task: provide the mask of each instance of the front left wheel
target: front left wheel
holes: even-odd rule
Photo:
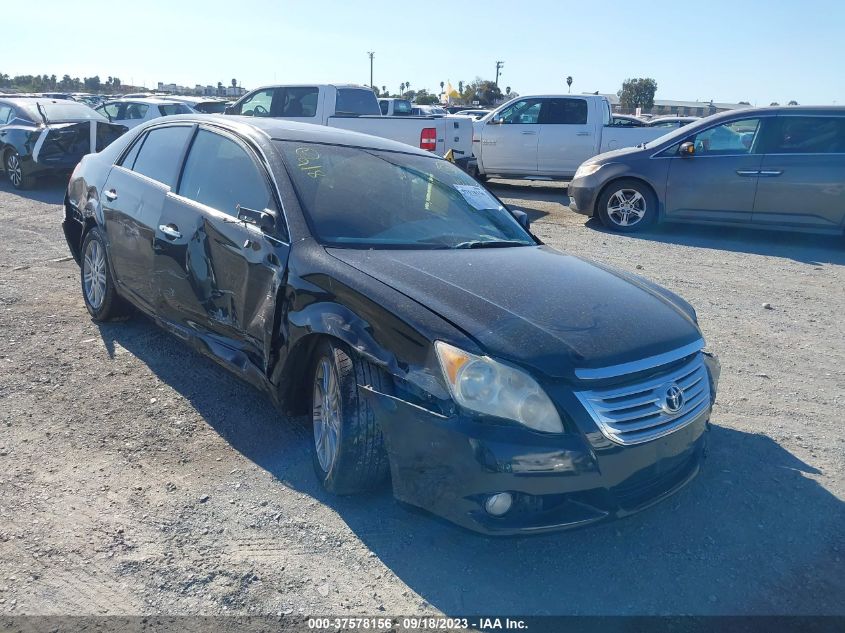
[[[343,344],[325,340],[316,349],[312,371],[312,389],[313,461],[315,473],[325,489],[336,494],[352,494],[374,489],[388,479],[389,467],[382,434],[371,406],[359,385],[371,385],[376,391],[385,392],[387,379],[380,369],[357,356]]]
[[[640,181],[632,179],[622,179],[612,183],[607,187],[598,200],[598,214],[601,221],[607,228],[621,232],[634,232],[644,229],[655,222],[658,214],[656,197],[648,187]]]

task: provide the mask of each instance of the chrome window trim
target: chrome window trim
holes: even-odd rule
[[[686,357],[702,350],[706,342],[700,338],[694,342],[674,350],[638,360],[600,368],[585,368],[575,369],[575,377],[582,380],[597,380],[613,378],[646,370],[661,366]]]

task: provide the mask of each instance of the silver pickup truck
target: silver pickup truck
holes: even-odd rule
[[[442,155],[452,150],[457,163],[468,161],[472,154],[472,119],[465,117],[448,118],[423,116],[382,116],[378,101],[372,90],[366,86],[331,84],[265,86],[247,93],[226,110],[226,114],[280,118],[351,130],[397,141]]]

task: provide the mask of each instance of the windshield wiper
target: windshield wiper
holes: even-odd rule
[[[461,242],[451,247],[456,249],[469,248],[498,248],[514,246],[529,246],[530,244],[520,240],[471,240],[467,241]]]

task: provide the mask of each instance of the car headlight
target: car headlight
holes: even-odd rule
[[[555,407],[547,395],[533,378],[523,371],[496,361],[488,357],[471,354],[441,341],[436,341],[435,348],[444,376],[454,399],[459,405],[476,412],[513,420],[538,431],[557,433],[564,431],[561,420]]]
[[[602,164],[596,163],[584,163],[577,169],[573,179],[582,178],[593,174],[597,172],[602,166]]]

